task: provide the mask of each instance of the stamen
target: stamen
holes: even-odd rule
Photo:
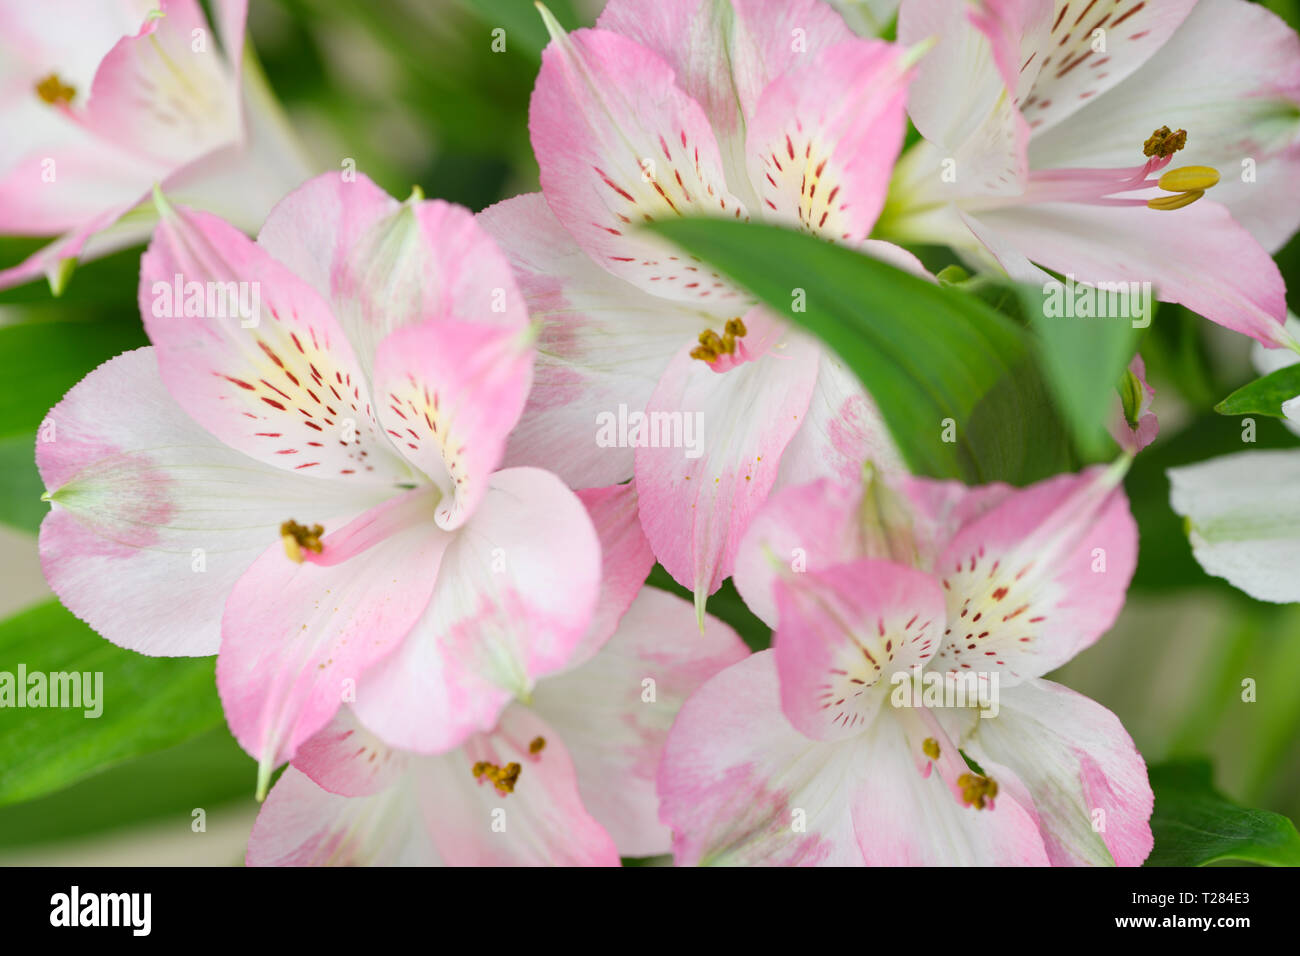
[[[1176,210],[1191,204],[1204,195],[1204,189],[1174,195],[1152,199],[1147,202],[1147,206],[1152,209],[1166,211]]]
[[[320,538],[324,533],[324,527],[318,524],[308,527],[290,519],[279,527],[286,556],[295,563],[302,563],[304,559],[302,552],[305,549],[319,555],[323,548]]]
[[[710,329],[700,333],[698,340],[700,344],[690,352],[691,357],[711,363],[723,355],[735,355],[738,340],[747,334],[747,329],[740,317],[734,317],[726,321],[722,337]]]
[[[52,73],[35,84],[35,90],[39,98],[47,104],[52,105],[66,104],[72,101],[76,93],[75,87],[63,83],[57,73]]]
[[[998,792],[998,784],[991,778],[983,775],[971,773],[966,773],[958,777],[957,784],[962,791],[962,799],[965,804],[979,810],[987,808],[991,809]]]
[[[1216,185],[1221,178],[1217,169],[1206,166],[1188,166],[1166,171],[1158,178],[1157,185],[1165,191],[1179,193],[1193,191],[1204,191]]]
[[[529,753],[535,755],[541,752],[546,747],[546,742],[544,737],[538,736],[531,741],[529,745]]]
[[[516,762],[511,762],[502,767],[487,761],[480,761],[473,764],[472,771],[473,775],[477,780],[485,777],[492,782],[499,794],[505,795],[513,792],[521,772],[521,765]]]
[[[1161,158],[1167,158],[1184,147],[1187,139],[1187,132],[1182,129],[1172,133],[1168,126],[1163,126],[1153,132],[1143,145],[1143,154],[1148,157],[1157,156]]]
[[[923,742],[922,749],[923,753],[932,760],[938,760],[941,754],[940,746],[937,740],[933,737],[927,737]]]

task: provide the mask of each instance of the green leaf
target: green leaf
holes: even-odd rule
[[[133,316],[131,321],[66,321],[34,322],[0,327],[0,379],[7,383],[0,393],[0,438],[33,432],[48,412],[84,375],[113,356],[148,343],[138,319]]]
[[[1259,414],[1283,418],[1282,403],[1300,396],[1300,363],[1283,367],[1236,390],[1215,406],[1215,411],[1225,415],[1240,415]]]
[[[36,532],[50,507],[39,499],[44,490],[35,462],[34,454],[35,434],[28,433],[0,438],[0,522],[28,532]]]
[[[1200,866],[1223,861],[1238,861],[1267,865],[1300,866],[1300,836],[1291,820],[1270,811],[1243,808],[1231,802],[1213,788],[1211,767],[1205,760],[1169,762],[1148,769],[1155,796],[1155,805],[1151,823],[1155,844],[1146,866]]]
[[[1084,318],[1056,315],[1048,308],[1047,293],[1040,287],[1021,285],[1020,290],[1030,324],[1037,334],[1038,354],[1057,405],[1070,427],[1082,455],[1089,462],[1115,455],[1115,443],[1106,430],[1116,389],[1136,349],[1142,330],[1134,327],[1129,317],[1104,317]]]
[[[682,219],[654,223],[650,228],[729,275],[772,308],[815,333],[853,369],[873,397],[913,473],[977,483],[1001,480],[1024,484],[1072,467],[1070,443],[1033,361],[1026,332],[975,296],[921,279],[868,256],[787,229],[715,219]]]
[[[0,696],[5,706],[0,711],[0,805],[27,799],[59,789],[117,762],[176,744],[224,722],[214,683],[214,658],[152,658],[114,646],[99,636],[53,600],[0,622],[1,695],[11,690],[15,697]],[[80,699],[71,707],[16,707],[16,696],[21,692],[26,703],[29,688],[15,687],[20,664],[28,675],[58,673],[90,674],[94,700]],[[88,717],[85,712],[103,708],[98,717]],[[46,702],[51,703],[54,695],[47,687]]]

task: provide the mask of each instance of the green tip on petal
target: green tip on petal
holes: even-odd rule
[[[145,22],[149,22],[165,18],[166,14],[163,10],[156,8],[149,11],[145,16]]]
[[[264,801],[269,790],[271,776],[275,768],[273,754],[268,750],[259,761],[255,798],[260,803]]]
[[[153,186],[152,193],[153,200],[160,217],[169,217],[174,215],[174,210],[170,203],[162,192],[160,183],[156,182]]]
[[[78,264],[76,257],[68,257],[60,260],[56,268],[46,275],[53,297],[59,297],[66,288]]]
[[[708,592],[698,585],[694,592],[694,603],[699,630],[702,636],[705,632],[705,617]]]
[[[425,195],[421,187],[416,183],[412,188],[411,194],[406,202],[411,203],[423,201],[425,199]]]
[[[566,32],[562,26],[549,10],[540,0],[536,0],[535,4],[552,39],[558,42],[565,38]]]

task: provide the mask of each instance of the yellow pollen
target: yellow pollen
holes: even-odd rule
[[[531,741],[529,745],[529,753],[534,755],[539,753],[546,747],[546,742],[544,737],[538,736]]]
[[[487,761],[479,761],[473,765],[472,770],[473,776],[477,779],[485,777],[492,782],[497,791],[503,795],[513,792],[522,769],[520,764],[516,762],[511,762],[502,767]]]
[[[967,773],[960,776],[956,782],[962,790],[963,803],[976,809],[985,809],[988,802],[996,798],[998,791],[998,786],[992,778],[974,773]]]
[[[723,354],[734,354],[737,340],[747,334],[747,329],[740,317],[733,317],[725,322],[723,335],[719,336],[716,332],[710,329],[700,333],[698,340],[700,344],[690,352],[691,357],[710,363]]]
[[[75,97],[76,91],[74,87],[63,83],[57,73],[52,73],[36,83],[35,90],[39,98],[47,104],[52,105],[69,102]]]
[[[938,741],[932,737],[928,737],[923,741],[922,750],[925,755],[932,760],[939,759],[941,752]]]
[[[280,531],[286,555],[292,561],[296,563],[303,563],[303,548],[319,555],[323,548],[320,538],[324,533],[324,527],[318,524],[309,527],[299,524],[291,519],[280,526]]]
[[[1182,128],[1172,133],[1168,126],[1163,126],[1153,132],[1143,145],[1143,154],[1148,157],[1158,156],[1165,158],[1180,150],[1185,146],[1187,139],[1187,133]]]
[[[1166,211],[1176,210],[1191,204],[1204,195],[1204,190],[1197,190],[1153,199],[1147,201],[1147,206],[1152,209]]]

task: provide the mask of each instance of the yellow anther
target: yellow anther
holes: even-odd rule
[[[1157,185],[1164,190],[1177,193],[1208,190],[1219,182],[1221,176],[1216,168],[1205,166],[1188,166],[1166,171],[1158,180]]]
[[[733,317],[727,321],[724,327],[724,332],[738,338],[747,334],[747,329],[741,318],[737,317]]]
[[[1155,198],[1148,201],[1147,206],[1152,209],[1166,211],[1175,210],[1191,204],[1204,195],[1204,190],[1196,190],[1173,195]]]
[[[541,736],[538,736],[531,741],[529,745],[529,753],[535,755],[539,753],[545,748],[546,744],[545,738]]]
[[[1158,156],[1165,158],[1180,150],[1185,146],[1187,139],[1187,132],[1182,129],[1172,133],[1168,126],[1163,126],[1153,132],[1143,145],[1143,154],[1148,157]]]
[[[492,782],[497,791],[503,795],[513,792],[521,772],[521,765],[516,762],[511,762],[502,767],[487,761],[479,761],[473,765],[472,770],[473,776],[477,779],[485,777]]]
[[[74,87],[63,83],[57,73],[52,73],[36,83],[35,90],[39,98],[44,102],[50,105],[55,105],[69,102],[75,97],[76,91]]]
[[[941,750],[938,741],[932,737],[927,737],[923,742],[922,749],[924,754],[932,760],[938,760],[941,754]]]
[[[690,352],[691,357],[708,362],[713,362],[722,355],[734,354],[736,349],[736,340],[747,334],[747,329],[740,317],[733,317],[725,322],[723,335],[719,336],[716,332],[710,329],[704,331],[698,336],[699,345]]]
[[[302,554],[303,548],[319,555],[323,547],[320,538],[324,533],[324,527],[318,524],[309,527],[302,525],[291,519],[279,527],[286,556],[295,563],[302,563],[304,559]]]
[[[974,773],[967,773],[960,776],[957,781],[957,785],[961,788],[963,803],[976,809],[985,809],[989,802],[996,798],[998,791],[998,785],[992,778]]]

